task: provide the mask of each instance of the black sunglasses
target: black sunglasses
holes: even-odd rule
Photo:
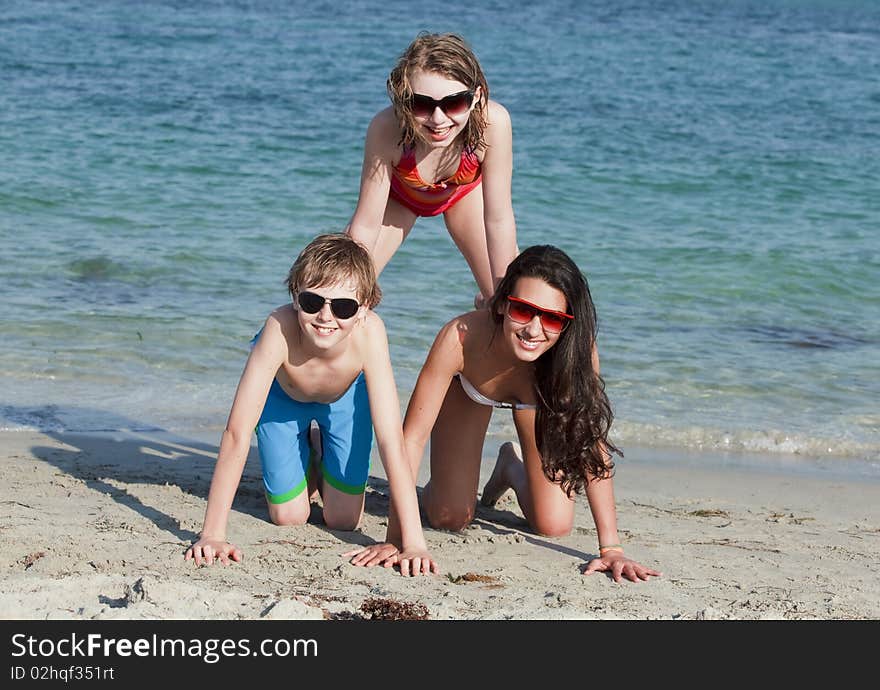
[[[460,116],[468,110],[473,102],[474,93],[471,89],[454,93],[437,100],[422,94],[413,94],[410,100],[410,109],[415,117],[430,117],[438,106],[448,117]]]
[[[308,314],[314,314],[319,312],[323,307],[325,303],[329,303],[333,315],[338,319],[348,319],[354,317],[360,306],[357,300],[349,298],[338,298],[328,299],[313,292],[305,291],[297,293],[297,301],[302,311]]]

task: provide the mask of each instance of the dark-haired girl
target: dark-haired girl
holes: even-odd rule
[[[423,491],[422,506],[432,527],[453,530],[465,528],[474,517],[483,445],[494,407],[511,409],[520,445],[503,444],[495,468],[481,495],[482,504],[491,505],[510,487],[532,529],[549,537],[569,534],[573,525],[575,492],[586,492],[597,530],[599,556],[590,562],[584,572],[609,571],[615,580],[642,581],[661,574],[626,557],[617,530],[611,454],[620,452],[608,438],[613,414],[601,379],[596,344],[596,313],[585,277],[571,259],[560,249],[546,245],[527,248],[510,264],[487,309],[458,316],[441,328],[425,361],[409,403],[404,423],[404,436],[414,477],[430,435],[430,480]],[[388,530],[388,545],[375,545],[358,554],[352,562],[365,565],[393,564],[398,522],[392,513]]]

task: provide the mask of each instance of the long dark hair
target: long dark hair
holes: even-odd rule
[[[535,424],[536,439],[544,473],[551,482],[559,481],[567,495],[584,491],[590,480],[611,477],[613,472],[612,452],[622,457],[622,452],[607,438],[614,417],[603,381],[593,365],[592,354],[597,332],[597,317],[586,278],[570,257],[563,251],[551,245],[536,245],[526,249],[511,262],[490,303],[491,314],[499,326],[506,314],[506,302],[521,277],[537,278],[558,289],[566,296],[568,313],[575,317],[560,335],[558,341],[535,361],[537,404]]]

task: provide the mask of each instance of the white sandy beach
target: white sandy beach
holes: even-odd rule
[[[481,508],[472,526],[460,534],[425,529],[429,547],[441,566],[440,575],[408,579],[389,569],[353,567],[340,555],[354,545],[383,539],[388,506],[386,482],[377,474],[371,475],[362,527],[355,533],[329,531],[321,524],[317,508],[309,526],[282,529],[268,523],[256,451],[252,451],[230,520],[229,535],[246,554],[241,564],[197,568],[182,555],[200,529],[216,451],[216,443],[172,438],[160,433],[51,434],[17,431],[0,434],[2,573],[0,617],[7,619],[343,619],[411,615],[445,619],[880,619],[880,482],[876,476],[844,476],[826,469],[803,473],[774,460],[772,470],[728,460],[706,465],[708,459],[630,450],[618,466],[615,484],[621,536],[629,556],[663,571],[663,577],[644,583],[616,583],[604,574],[582,575],[581,570],[596,551],[595,531],[585,498],[577,498],[576,528],[569,537],[550,539],[531,534],[509,493],[492,510]],[[496,448],[487,446],[483,480],[488,475]]]

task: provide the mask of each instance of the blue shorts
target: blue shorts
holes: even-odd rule
[[[366,384],[362,371],[346,392],[337,400],[329,404],[295,401],[283,390],[277,380],[273,380],[256,432],[263,473],[263,479],[268,501],[274,504],[284,503],[295,498],[306,489],[310,460],[309,427],[312,420],[316,421],[320,429],[322,440],[322,458],[321,465],[324,479],[328,484],[345,493],[356,495],[364,492],[369,472],[373,430]]]

